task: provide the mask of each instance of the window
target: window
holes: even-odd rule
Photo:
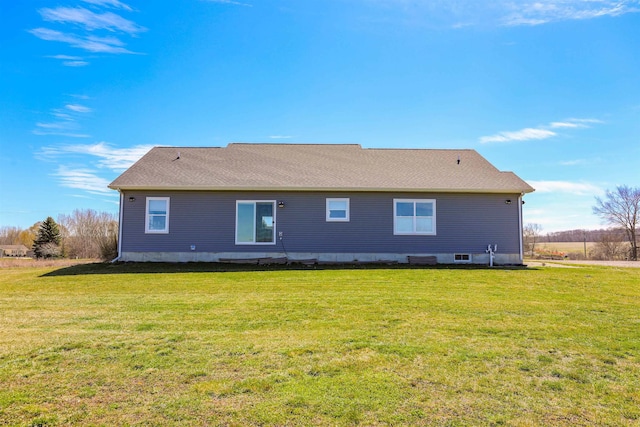
[[[165,234],[169,232],[169,197],[146,197],[146,209],[145,232],[148,233],[163,233]]]
[[[394,199],[394,234],[399,235],[436,235],[436,201],[432,199],[418,199],[414,200],[404,199]]]
[[[348,222],[349,220],[349,198],[327,198],[326,201],[326,221],[335,222],[333,221]]]
[[[459,263],[467,263],[471,262],[471,255],[466,253],[458,253],[454,254],[454,262]]]
[[[275,201],[236,201],[236,244],[273,244],[275,241]]]

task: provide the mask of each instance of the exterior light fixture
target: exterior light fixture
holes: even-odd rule
[[[506,201],[505,199],[505,204],[510,205],[512,203],[511,199],[507,199]]]
[[[278,204],[278,208],[283,208],[285,207],[285,203],[283,201],[279,201]]]
[[[135,197],[132,196],[128,198],[129,202],[134,202],[136,200]]]

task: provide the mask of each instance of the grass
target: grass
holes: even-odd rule
[[[0,424],[32,426],[57,425],[439,425],[453,426],[476,425],[640,425],[640,270],[590,267],[567,269],[389,269],[255,270],[234,266],[235,271],[222,271],[205,264],[165,265],[88,265],[75,267],[3,268],[0,272]]]
[[[556,251],[568,253],[574,252],[575,253],[584,253],[585,242],[537,242],[536,245],[536,249],[543,249]],[[586,247],[588,252],[592,251],[595,247],[597,243],[595,242],[586,242]]]

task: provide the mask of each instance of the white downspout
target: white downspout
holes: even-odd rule
[[[519,211],[519,248],[520,262],[522,265],[524,261],[523,242],[523,211],[522,192],[518,199]]]
[[[123,222],[123,206],[124,196],[123,192],[119,189],[120,197],[119,216],[118,243],[118,248],[117,246],[118,253],[117,257],[111,261],[113,263],[119,261],[121,257],[121,251],[123,228],[122,226]]]

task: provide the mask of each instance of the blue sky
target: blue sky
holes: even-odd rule
[[[38,0],[1,2],[0,8],[0,109],[0,226],[28,227],[40,219],[87,208],[117,213],[118,194],[105,186],[153,145],[186,146],[225,146],[230,142],[357,143],[370,148],[474,148],[500,169],[513,171],[538,190],[525,197],[524,222],[541,224],[543,232],[604,226],[591,212],[595,197],[620,184],[640,187],[640,0],[540,0],[536,1],[416,0],[186,0],[145,2],[130,0]]]

